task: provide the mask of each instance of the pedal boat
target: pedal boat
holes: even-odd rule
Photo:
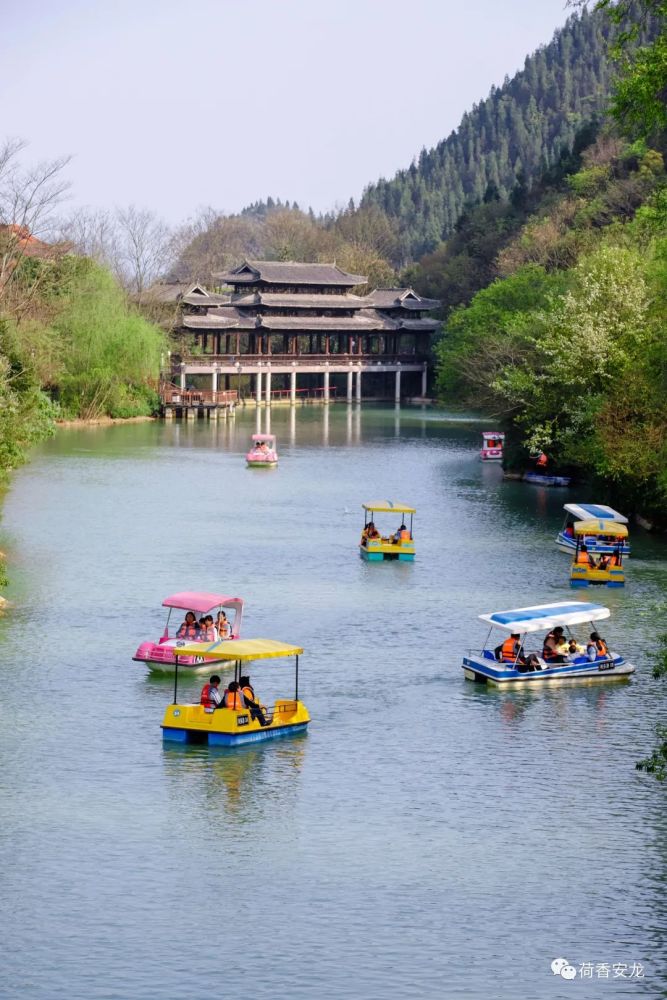
[[[364,519],[364,527],[359,547],[359,554],[365,561],[380,561],[387,560],[414,561],[415,551],[413,532],[413,519],[416,509],[394,501],[385,500],[361,504],[365,512]],[[396,531],[393,535],[384,536],[380,535],[376,538],[367,538],[367,532],[369,524],[374,523],[374,515],[387,513],[391,514],[410,515],[410,527],[401,531],[400,526],[406,522],[402,516]]]
[[[254,434],[252,437],[252,446],[246,457],[247,468],[276,468],[278,461],[278,457],[276,445],[276,436],[272,434]]]
[[[576,547],[574,528],[577,522],[596,522],[604,521],[611,527],[617,524],[628,525],[628,519],[624,516],[609,506],[598,504],[579,504],[569,503],[564,505],[566,516],[563,526],[556,538],[556,544],[563,552],[573,553]],[[612,532],[603,533],[597,532],[583,539],[590,553],[610,555],[616,551],[618,544],[618,538],[604,536],[612,536]],[[622,540],[622,554],[626,557],[630,555],[630,545],[627,536]]]
[[[545,473],[541,473],[533,471],[526,471],[523,475],[523,481],[536,485],[540,485],[548,487],[566,487],[570,485],[571,477],[551,475]]]
[[[602,585],[610,587],[623,587],[625,583],[622,548],[628,532],[625,524],[599,520],[577,521],[573,527],[575,542],[574,556],[570,573],[570,583],[572,587],[586,587],[590,585]],[[601,536],[606,539],[613,539],[616,543],[610,554],[599,555],[596,560],[588,546],[588,540]]]
[[[527,655],[532,651],[524,647],[526,636],[536,632],[548,632],[558,625],[563,626],[572,638],[571,626],[587,623],[594,632],[593,623],[610,617],[610,610],[604,605],[572,601],[517,609],[480,615],[479,618],[491,626],[482,651],[469,650],[463,658],[462,666],[466,679],[505,689],[576,683],[591,683],[603,680],[626,680],[636,669],[619,654],[611,652],[592,661],[584,654],[567,663],[550,664],[538,655],[539,669],[528,672],[517,669],[517,664],[496,661],[493,648],[487,648],[494,627],[508,634],[520,633],[520,643]]]
[[[503,450],[505,434],[500,432],[482,432],[483,443],[480,452],[480,459],[483,461],[502,461],[503,457]]]
[[[212,746],[237,746],[296,734],[305,730],[310,720],[309,712],[299,699],[299,655],[304,652],[302,648],[274,640],[264,639],[250,639],[231,643],[219,642],[205,645],[203,649],[196,649],[194,644],[184,644],[179,652],[175,674],[173,703],[166,708],[162,723],[163,740],[182,743],[203,743]],[[207,672],[222,659],[234,666],[234,679],[240,682],[243,664],[253,661],[295,656],[295,685],[293,698],[278,698],[265,714],[270,724],[262,728],[259,721],[252,718],[248,709],[233,709],[229,708],[209,709],[198,703],[190,704],[178,701],[178,683],[181,654],[185,656],[201,655],[207,660]]]
[[[145,663],[152,672],[173,673],[176,665],[175,649],[184,641],[175,635],[182,622],[181,615],[172,632],[170,632],[170,620],[174,609],[184,612],[192,611],[197,618],[210,613],[216,618],[219,610],[232,611],[230,639],[238,640],[240,635],[244,602],[242,598],[204,592],[182,592],[166,597],[161,606],[169,608],[167,619],[162,636],[156,642],[146,641],[141,644],[132,659],[137,662]],[[179,653],[179,668],[184,668],[187,673],[205,674],[210,671],[210,663],[206,662],[203,656],[198,654],[187,656]],[[207,644],[194,643],[195,646]]]

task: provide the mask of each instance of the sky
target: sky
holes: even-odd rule
[[[69,154],[70,207],[112,208],[131,204],[154,210],[172,226],[185,221],[206,206],[230,213],[269,195],[320,211],[335,210],[358,198],[367,184],[407,166],[423,147],[432,147],[457,127],[464,112],[522,67],[525,56],[548,41],[570,12],[560,0],[252,0],[0,0],[0,138],[19,137],[30,143],[26,155],[30,163]]]

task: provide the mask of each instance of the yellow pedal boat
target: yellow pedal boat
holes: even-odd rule
[[[359,554],[365,561],[380,561],[385,560],[414,561],[415,551],[413,532],[413,517],[417,509],[395,501],[385,500],[361,504],[365,512],[363,529],[359,546]],[[379,514],[401,514],[400,522],[394,534],[383,536],[375,526],[374,515]],[[406,514],[410,514],[410,525],[408,529],[405,523]]]
[[[570,573],[570,583],[572,587],[586,587],[590,585],[601,585],[609,587],[623,587],[625,583],[625,573],[623,567],[623,550],[628,538],[628,530],[625,524],[598,519],[599,520],[578,521],[573,526],[573,535],[575,543],[575,551]],[[594,555],[589,543],[599,536],[603,536],[606,542],[613,546],[611,552]]]
[[[252,639],[229,642],[220,641],[208,644],[185,642],[174,650],[177,654],[174,684],[174,700],[165,711],[162,723],[163,740],[184,743],[206,743],[210,745],[235,746],[294,734],[305,730],[310,720],[309,712],[299,699],[298,685],[299,675],[299,655],[304,652],[302,648],[271,639]],[[267,724],[263,727],[258,719],[253,718],[249,709],[209,708],[197,703],[183,703],[178,701],[178,658],[191,656],[195,654],[217,662],[224,660],[234,664],[234,680],[241,681],[242,664],[260,660],[295,656],[295,686],[293,698],[279,698],[265,712]]]

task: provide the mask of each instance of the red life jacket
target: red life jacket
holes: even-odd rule
[[[207,708],[215,707],[215,703],[210,696],[210,692],[213,685],[206,683],[202,688],[200,701],[201,705]]]

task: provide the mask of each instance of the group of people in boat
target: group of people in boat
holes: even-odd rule
[[[622,565],[622,557],[620,548],[615,549],[611,554],[602,554],[597,561],[585,544],[581,544],[576,554],[575,561],[575,565],[585,565],[592,569],[601,570],[605,571],[611,566],[615,567]]]
[[[368,540],[381,540],[382,536],[376,527],[373,521],[369,521],[365,526],[362,532],[361,539],[361,546],[367,547]],[[405,524],[402,522],[396,532],[385,539],[388,543],[398,545],[405,541],[411,541],[411,535]]]
[[[223,692],[220,691],[221,677],[215,674],[210,676],[209,681],[202,687],[200,702],[206,711],[214,711],[218,709],[227,708],[239,711],[248,710],[251,718],[258,721],[263,728],[271,724],[266,715],[266,707],[261,705],[256,699],[254,690],[248,676],[241,677],[239,683],[235,680],[231,681]]]
[[[571,635],[569,639],[565,637],[563,627],[557,626],[547,634],[543,642],[542,659],[547,666],[572,662],[585,655],[591,661],[608,658],[610,654],[606,643],[596,631],[591,633],[587,645],[579,644]],[[497,660],[512,664],[521,672],[544,669],[536,653],[525,654],[519,633],[513,633],[493,651]]]
[[[198,621],[193,611],[187,612],[184,620],[177,631],[176,638],[185,639],[192,641],[209,642],[230,638],[232,633],[232,626],[228,620],[225,612],[220,610],[215,621],[210,614],[201,617]]]

